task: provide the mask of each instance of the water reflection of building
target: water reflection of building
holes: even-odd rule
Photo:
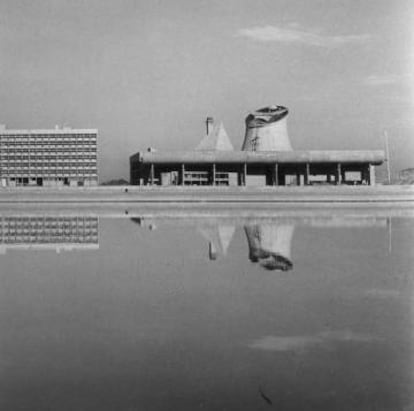
[[[254,216],[254,212],[247,216],[234,210],[230,213],[216,214],[212,208],[208,214],[204,212],[199,215],[195,212],[186,214],[180,209],[171,209],[166,213],[152,211],[150,215],[130,218],[135,223],[150,230],[164,226],[196,228],[199,233],[208,241],[208,255],[210,260],[216,260],[226,255],[237,227],[243,227],[246,237],[249,250],[248,256],[250,261],[257,263],[265,269],[287,271],[293,269],[292,242],[296,226],[305,226],[323,229],[330,228],[352,228],[387,227],[387,217],[381,212],[376,211],[372,214],[363,210],[359,212],[355,210],[344,214],[336,213],[326,214],[326,210],[322,209],[308,212],[304,211],[293,217],[288,211],[285,215],[273,216]]]
[[[279,270],[286,271],[292,269],[293,265],[291,258],[291,248],[292,238],[295,227],[293,224],[271,225],[262,225],[256,224],[254,225],[246,225],[244,228],[247,238],[249,249],[249,260],[255,263],[258,262],[263,268],[270,270]]]
[[[99,249],[99,219],[95,216],[35,216],[4,216],[0,217],[0,253],[4,253],[9,249],[55,249],[57,253],[62,250],[85,249]]]
[[[234,234],[235,229],[235,225],[222,224],[224,225],[209,226],[207,225],[198,227],[198,230],[202,235],[209,243],[209,260],[216,260],[220,256],[225,256]]]
[[[218,258],[226,255],[229,246],[231,242],[237,225],[231,222],[227,223],[226,222],[218,223],[213,220],[203,219],[198,221],[190,220],[192,221],[186,220],[191,225],[195,225],[198,231],[204,239],[208,241],[208,256],[211,261],[217,260]],[[139,218],[131,218],[132,221],[142,227],[146,227],[151,231],[157,229],[158,225],[156,219],[137,217]],[[165,219],[161,224],[165,223]]]

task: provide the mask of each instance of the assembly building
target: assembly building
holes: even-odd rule
[[[281,106],[269,106],[256,111],[246,116],[246,128],[244,140],[240,150],[235,151],[222,124],[214,124],[213,118],[206,118],[206,135],[195,149],[190,151],[160,151],[149,149],[145,152],[138,152],[130,157],[130,179],[132,184],[137,185],[185,186],[192,185],[223,185],[230,186],[263,185],[273,186],[329,184],[375,185],[375,167],[383,163],[385,156],[383,151],[335,151],[293,150],[287,131],[288,108]]]

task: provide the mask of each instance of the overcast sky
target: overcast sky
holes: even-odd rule
[[[388,129],[394,170],[414,166],[414,89],[413,85],[414,45],[414,2],[410,0],[248,0],[134,0],[0,0],[0,122],[11,128],[51,128],[58,124],[79,128],[99,128],[100,180],[128,175],[128,159],[131,154],[151,146],[160,149],[186,149],[195,147],[203,136],[205,116],[222,120],[235,147],[240,149],[244,134],[244,118],[250,111],[272,103],[289,107],[288,130],[295,149],[383,149],[383,131]]]

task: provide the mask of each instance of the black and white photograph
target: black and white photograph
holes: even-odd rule
[[[405,0],[0,0],[0,411],[272,411],[414,411],[414,1]]]

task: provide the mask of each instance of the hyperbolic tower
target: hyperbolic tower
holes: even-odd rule
[[[246,127],[245,138],[242,147],[242,151],[291,151],[292,147],[290,141],[287,131],[287,120],[288,110],[286,107],[274,105],[262,108],[250,114],[246,118]]]

